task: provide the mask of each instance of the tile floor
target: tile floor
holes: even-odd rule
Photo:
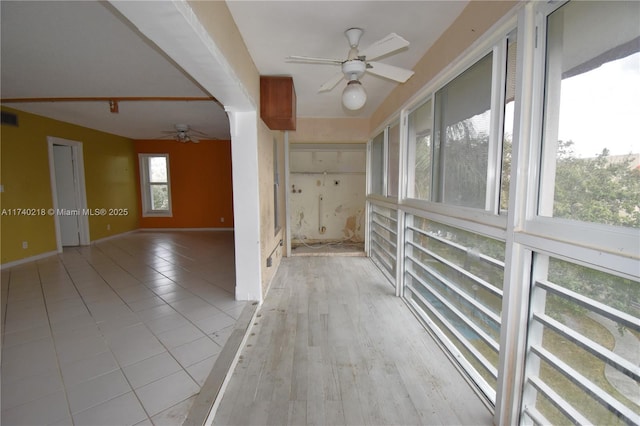
[[[2,356],[1,425],[181,425],[246,303],[234,301],[235,272],[234,265],[233,232],[191,232],[135,232],[86,247],[65,249],[63,254],[2,271]]]

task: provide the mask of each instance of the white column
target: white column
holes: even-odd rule
[[[256,111],[248,112],[229,112],[231,134],[233,191],[236,275],[236,286],[235,295],[237,300],[253,300],[262,302],[261,276],[259,184],[258,167],[258,152],[257,115]]]

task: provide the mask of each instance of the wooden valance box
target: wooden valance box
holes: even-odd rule
[[[296,130],[296,95],[292,77],[280,76],[260,76],[260,114],[262,119],[271,130]]]

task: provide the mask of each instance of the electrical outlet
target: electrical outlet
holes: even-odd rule
[[[22,247],[23,249],[27,249],[28,247],[28,243],[27,241],[23,241],[22,243]]]
[[[109,224],[108,223],[106,227],[109,232],[111,229],[111,225]]]
[[[223,223],[225,222],[225,218],[224,217],[220,217],[220,222]]]

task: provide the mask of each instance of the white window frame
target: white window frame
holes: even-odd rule
[[[518,29],[518,42],[516,110],[514,122],[514,144],[507,233],[507,256],[505,282],[522,282],[521,286],[505,287],[503,321],[504,333],[502,343],[501,365],[512,366],[513,375],[504,370],[500,389],[524,389],[524,377],[525,365],[520,355],[527,352],[526,345],[540,339],[539,326],[529,326],[527,305],[532,311],[543,311],[545,300],[540,296],[530,299],[529,293],[535,279],[546,279],[548,258],[552,257],[619,276],[637,280],[639,251],[637,229],[540,216],[539,205],[549,202],[553,187],[551,180],[555,175],[555,149],[542,149],[544,132],[546,45],[546,24],[548,15],[567,2],[530,2],[521,10]],[[496,407],[497,423],[510,423],[521,415],[517,410],[523,410],[532,400],[531,393],[512,393],[500,391]],[[536,375],[538,361],[528,359],[527,376]],[[525,334],[518,330],[529,330]]]
[[[142,211],[142,217],[172,217],[172,207],[171,184],[169,154],[163,153],[139,153],[139,160],[140,182],[141,191]],[[149,179],[149,159],[155,157],[163,157],[166,159],[167,173],[167,182],[157,182],[151,183]],[[153,210],[151,199],[150,190],[153,185],[167,185],[168,197],[168,202],[169,206],[167,210]]]
[[[506,73],[502,68],[506,59],[507,37],[517,26],[517,15],[513,13],[496,24],[493,31],[491,31],[450,66],[443,70],[430,84],[404,105],[400,111],[400,179],[401,187],[398,192],[397,205],[390,204],[396,200],[368,193],[368,203],[398,209],[398,237],[396,263],[396,294],[404,297],[405,245],[405,231],[407,224],[407,215],[416,215],[454,227],[503,241],[507,241],[507,216],[498,214],[500,175],[487,182],[488,190],[493,194],[493,199],[483,208],[462,207],[429,200],[407,198],[408,176],[415,160],[415,153],[410,151],[407,130],[407,116],[430,99],[432,103],[431,115],[435,114],[435,93],[488,54],[493,52],[491,105],[492,109],[490,157],[487,174],[501,166],[500,160],[503,132],[504,109],[500,108],[495,112],[495,107],[503,102]],[[478,389],[482,399],[490,407],[496,399],[494,389]],[[397,116],[392,116],[374,133],[375,137],[396,123]],[[387,181],[387,137],[385,133],[385,194]],[[498,369],[505,373],[505,360],[500,358]],[[497,382],[498,389],[504,389],[504,383]]]
[[[390,124],[385,127],[385,191],[384,193],[389,200],[397,201],[401,193],[400,180],[400,165],[401,161],[402,137],[403,128],[402,127],[399,119],[394,119]],[[397,187],[392,189],[397,193],[394,195],[390,195],[390,178],[389,173],[391,165],[390,147],[391,149],[390,139],[393,128],[397,128],[398,146],[397,163],[396,168],[398,175],[396,186]]]
[[[431,111],[432,129],[430,129],[432,146],[433,144],[434,96],[431,94],[422,99],[420,103],[409,108],[404,111],[404,116],[403,125],[401,129],[401,136],[403,136],[405,141],[403,151],[404,157],[401,164],[405,167],[403,177],[400,199],[405,200],[430,201],[431,195],[431,187],[430,192],[429,199],[421,199],[413,196],[409,196],[409,186],[413,187],[411,192],[415,193],[415,172],[416,150],[416,145],[413,140],[409,138],[409,129],[408,118],[418,109],[422,107],[429,102],[431,103]],[[433,145],[430,151],[433,158]]]
[[[367,180],[367,196],[382,201],[397,203],[402,197],[401,191],[403,186],[402,164],[404,160],[403,154],[404,144],[404,134],[403,136],[404,127],[401,123],[400,117],[396,115],[386,124],[377,129],[367,143],[367,169],[369,172],[369,176]],[[398,129],[398,163],[397,167],[398,173],[398,185],[395,191],[399,193],[395,195],[389,195],[389,174],[390,160],[389,151],[390,145],[389,140],[391,129],[395,127]],[[373,165],[373,140],[381,136],[383,140],[382,187],[380,194],[372,192],[373,188],[372,182],[373,176],[371,173]]]
[[[430,99],[432,103],[432,117],[434,117],[436,108],[435,101],[435,94],[453,80],[488,54],[493,53],[492,62],[492,93],[491,97],[492,117],[490,123],[491,134],[487,173],[491,173],[497,167],[501,166],[497,157],[501,154],[502,140],[502,132],[497,132],[504,121],[504,111],[500,107],[494,115],[493,109],[497,103],[502,102],[506,74],[501,68],[506,57],[506,36],[516,28],[516,17],[513,15],[497,25],[495,31],[490,31],[487,37],[463,55],[449,67],[445,68],[438,77],[407,104],[402,111],[407,116]],[[401,198],[399,204],[403,206],[414,208],[422,211],[426,210],[452,218],[456,218],[489,225],[495,229],[491,236],[501,235],[507,224],[506,215],[499,215],[499,194],[500,176],[487,181],[487,192],[492,195],[492,200],[486,200],[486,205],[484,209],[450,205],[445,203],[408,197],[409,180],[403,181],[403,187],[399,193]],[[405,119],[401,128],[401,135],[405,142],[405,146],[400,147],[408,153],[403,166],[410,170],[415,160],[415,153],[407,151],[407,123]],[[432,128],[432,145],[436,143]]]
[[[398,205],[403,196],[406,186],[405,165],[406,157],[405,150],[406,140],[405,129],[406,117],[402,116],[403,110],[394,115],[374,132],[367,144],[367,175],[366,226],[365,251],[371,259],[376,249],[372,243],[372,239],[370,234],[373,230],[370,222],[374,216],[374,205],[396,211],[396,224],[394,232],[397,238],[395,253],[393,253],[395,264],[395,276],[391,276],[389,272],[380,267],[396,289],[396,296],[401,296],[403,279],[402,275],[404,268],[399,266],[404,254],[404,239],[400,234],[404,227],[404,213],[398,209]],[[383,144],[382,185],[381,194],[372,193],[373,147],[373,140],[382,135]],[[398,137],[397,174],[398,172],[396,195],[389,195],[389,163],[390,159],[389,152],[389,142],[390,132],[393,127],[397,127]]]
[[[374,133],[367,143],[367,167],[368,172],[367,185],[367,197],[374,198],[380,200],[386,200],[387,186],[387,126]],[[378,165],[373,163],[374,149],[374,140],[382,135],[382,162],[381,166],[382,178],[382,185],[380,193],[373,193],[373,180],[375,177],[373,174],[373,168]]]
[[[400,108],[400,186],[397,204],[391,199],[374,195],[368,192],[367,203],[398,208],[398,248],[396,274],[396,294],[404,297],[404,263],[405,229],[407,225],[407,215],[418,215],[434,221],[507,242],[506,256],[510,257],[509,248],[513,246],[513,237],[507,226],[508,215],[500,215],[498,197],[485,209],[463,207],[407,197],[408,179],[411,172],[411,163],[415,161],[414,153],[410,152],[407,130],[407,116],[430,98],[432,102],[432,115],[435,111],[434,98],[435,92],[447,84],[490,52],[494,53],[494,67],[497,61],[494,49],[498,46],[502,57],[506,57],[506,37],[518,27],[518,13],[524,8],[523,4],[500,20],[482,37],[435,77]],[[511,380],[499,378],[495,412],[492,408],[493,404],[487,397],[480,397],[495,414],[497,424],[506,419],[508,423],[519,415],[520,401],[518,397],[500,401],[501,395],[510,395],[503,390],[509,387]],[[512,324],[509,331],[517,333],[515,341],[504,345],[507,329],[501,332],[500,342],[505,351],[524,346],[521,330],[516,325],[526,321],[527,292],[506,290],[505,297],[522,299],[515,306],[522,308],[510,313]],[[507,360],[501,354],[498,367],[505,377],[521,381],[521,361],[517,353]],[[496,102],[502,102],[505,72],[492,73],[492,109]],[[500,143],[503,132],[495,132],[496,128],[500,128],[504,118],[504,112],[501,108],[496,116],[492,112],[491,129]],[[492,141],[496,146],[490,152],[493,168],[501,166],[498,158],[501,145]],[[377,136],[382,130],[394,123],[398,116],[393,114],[373,134]],[[492,182],[487,182],[493,193],[499,194],[500,177],[496,176]],[[516,102],[516,116],[520,113],[518,102]],[[510,269],[505,268],[505,282]],[[503,328],[506,313],[503,311]],[[515,272],[525,272],[516,268]],[[521,283],[521,279],[511,281]],[[512,263],[510,258],[505,264]],[[500,87],[500,93],[494,93]],[[516,167],[512,166],[512,175]],[[512,365],[515,357],[516,365]],[[514,139],[516,131],[514,127]]]
[[[583,263],[587,266],[611,273],[623,274],[628,277],[636,277],[638,273],[637,260],[640,256],[638,240],[639,231],[635,229],[552,217],[541,216],[536,209],[531,209],[524,224],[524,232],[521,238],[529,240],[533,239],[547,240],[554,248],[555,255],[573,262]],[[537,45],[533,59],[533,96],[536,102],[532,111],[532,121],[531,132],[528,136],[532,144],[530,169],[540,171],[532,175],[536,179],[531,179],[528,191],[530,205],[535,206],[551,202],[547,198],[553,198],[553,184],[547,181],[555,176],[555,150],[542,148],[545,99],[546,36],[546,24],[548,16],[568,2],[536,3],[535,16],[535,35]],[[538,169],[539,164],[547,165],[550,170],[543,168]],[[524,239],[517,241],[527,244]],[[566,244],[556,244],[559,240]]]
[[[544,104],[546,16],[565,2],[528,2],[519,3],[478,40],[398,109],[401,120],[400,185],[398,202],[368,192],[367,205],[381,205],[398,211],[398,243],[396,284],[398,296],[403,294],[405,230],[412,214],[489,237],[505,241],[506,251],[505,255],[502,321],[498,367],[499,373],[494,410],[491,402],[484,400],[494,413],[494,424],[517,424],[521,421],[528,333],[535,335],[536,329],[529,330],[529,307],[540,308],[541,300],[530,300],[533,281],[546,273],[544,258],[552,257],[627,278],[638,279],[638,261],[640,254],[637,229],[538,216],[541,161],[546,154],[541,149]],[[432,98],[432,114],[436,109],[433,94],[494,49],[494,66],[506,59],[506,38],[515,28],[517,32],[517,51],[512,160],[507,214],[499,212],[500,175],[494,171],[500,167],[500,145],[503,135],[504,111],[500,107],[498,116],[493,116],[493,108],[504,100],[504,69],[494,69],[492,75],[500,90],[492,99],[492,133],[497,139],[490,148],[488,191],[492,192],[485,210],[459,207],[406,197],[414,155],[409,149],[406,130],[408,114]],[[376,136],[397,119],[397,115],[388,118],[372,133]],[[367,170],[371,171],[370,157]]]

